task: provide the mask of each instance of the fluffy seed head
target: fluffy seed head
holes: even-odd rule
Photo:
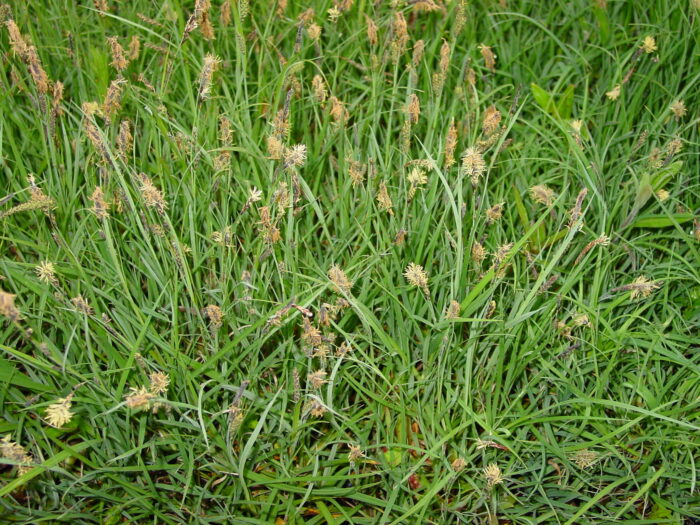
[[[112,57],[110,64],[112,66],[120,73],[124,71],[128,66],[129,61],[126,57],[125,50],[121,45],[116,37],[111,37],[107,38],[107,44],[109,44]]]
[[[687,109],[685,105],[684,101],[679,99],[675,101],[671,104],[670,108],[677,121],[683,117],[687,114]]]
[[[643,41],[640,47],[646,54],[654,53],[657,49],[656,41],[655,41],[654,37],[650,36],[646,36]]]
[[[35,272],[40,281],[46,284],[58,285],[58,281],[55,275],[55,268],[54,264],[48,261],[43,261],[35,267]]]
[[[493,72],[495,69],[496,60],[497,56],[493,52],[490,46],[482,44],[478,47],[481,53],[486,67]]]
[[[199,83],[198,100],[202,101],[208,98],[210,94],[213,75],[218,68],[221,62],[221,59],[211,54],[207,54],[204,59],[202,70],[200,74]]]
[[[549,206],[551,206],[553,202],[554,198],[554,191],[546,185],[536,185],[529,188],[529,192],[531,197],[535,202]]]
[[[328,277],[333,283],[338,291],[345,293],[349,293],[354,283],[350,280],[348,278],[344,271],[337,265],[332,265],[328,272]]]
[[[161,372],[152,372],[149,376],[150,385],[148,390],[155,395],[159,395],[164,394],[167,390],[170,383],[170,379],[168,374]]]
[[[421,288],[426,295],[429,295],[428,280],[428,276],[421,265],[418,265],[414,263],[410,263],[404,271],[404,275],[409,284]]]
[[[321,388],[328,381],[324,378],[327,376],[327,372],[323,370],[318,370],[308,374],[307,379],[312,388],[317,389]]]
[[[284,163],[286,168],[297,167],[301,167],[305,164],[307,155],[307,150],[306,145],[302,144],[298,144],[289,148],[285,148],[283,154]]]
[[[125,400],[126,406],[136,412],[148,410],[151,407],[152,399],[157,396],[144,387],[134,388],[132,387],[129,394],[126,395]]]
[[[0,289],[0,314],[6,317],[12,321],[16,321],[20,319],[20,314],[19,310],[15,306],[14,302],[16,295],[8,293]]]
[[[606,92],[606,97],[610,100],[614,101],[618,99],[621,93],[621,86],[622,85],[618,84],[610,91]]]
[[[72,394],[64,398],[60,399],[47,407],[45,414],[45,420],[51,427],[60,428],[70,422],[74,414],[70,411],[72,404],[71,402]]]
[[[462,157],[462,168],[464,172],[470,179],[473,186],[477,185],[486,168],[485,162],[480,152],[475,147],[469,147]]]
[[[492,463],[483,468],[483,476],[487,483],[487,488],[491,489],[496,485],[502,483],[503,481],[502,473],[500,468],[496,463]]]

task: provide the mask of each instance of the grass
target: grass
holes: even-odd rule
[[[332,21],[330,0],[295,2],[233,2],[228,23],[217,0],[208,14],[216,39],[209,39],[206,16],[184,39],[194,2],[70,2],[42,0],[2,8],[37,54],[10,43],[7,23],[0,33],[0,199],[0,402],[1,406],[0,519],[3,523],[354,523],[518,523],[697,523],[700,512],[697,465],[700,424],[700,185],[698,157],[699,8],[693,1],[503,1],[448,2],[432,13],[407,3],[358,1]],[[120,72],[106,38],[115,36],[128,56],[130,39],[137,36],[141,49]],[[453,165],[444,147],[456,132]],[[367,32],[368,20],[377,25],[376,43]],[[64,84],[63,96],[52,96],[56,81]],[[134,140],[125,141],[126,120]]]

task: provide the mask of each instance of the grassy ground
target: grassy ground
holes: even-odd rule
[[[4,5],[0,35],[0,283],[1,523],[435,523],[695,523],[700,512],[697,465],[700,424],[700,184],[698,156],[699,8],[694,1],[478,1],[463,3],[341,1],[275,2],[225,2],[135,1],[71,2],[45,0]]]

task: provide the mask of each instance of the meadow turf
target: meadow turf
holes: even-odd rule
[[[37,0],[0,6],[0,523],[211,524],[500,524],[699,523],[700,517],[700,177],[698,173],[700,4],[697,0],[307,1]]]

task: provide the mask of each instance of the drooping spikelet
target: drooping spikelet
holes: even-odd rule
[[[317,74],[313,78],[312,82],[312,86],[313,94],[317,101],[323,103],[327,100],[328,93],[325,82],[322,76]]]
[[[549,206],[551,206],[554,200],[554,191],[546,185],[535,185],[529,188],[529,192],[530,196],[535,202]]]
[[[210,94],[213,75],[218,68],[221,62],[221,59],[211,54],[207,54],[204,59],[202,70],[200,74],[199,80],[198,99],[200,102],[208,98]]]
[[[20,313],[14,303],[16,295],[8,293],[0,289],[0,315],[4,316],[13,321],[18,321],[20,318]]]
[[[386,211],[391,215],[393,215],[393,203],[391,198],[388,193],[387,187],[384,181],[381,181],[380,184],[376,199],[379,206],[380,210]]]
[[[139,176],[140,182],[141,180],[140,192],[146,206],[153,209],[162,216],[164,214],[168,206],[161,191],[153,185],[152,181],[143,172]]]
[[[109,122],[116,113],[121,108],[121,101],[122,87],[127,81],[121,77],[112,81],[111,82],[107,91],[102,110],[105,120]]]
[[[378,42],[378,28],[375,22],[369,16],[365,14],[365,18],[367,23],[367,37],[369,42],[371,46],[376,46]]]
[[[492,50],[490,46],[482,44],[478,47],[481,53],[486,67],[493,72],[495,71],[496,57]]]
[[[457,129],[455,125],[454,121],[451,121],[445,140],[445,168],[451,167],[455,162],[454,154],[456,149],[457,141]]]
[[[112,66],[120,73],[124,71],[128,67],[129,61],[126,57],[126,54],[124,49],[121,45],[116,37],[107,37],[107,43],[109,44],[112,57],[110,64]]]
[[[119,130],[116,141],[117,151],[121,159],[126,162],[129,154],[133,146],[133,137],[131,133],[129,120],[125,119],[120,122]]]
[[[408,103],[406,107],[406,112],[408,116],[411,123],[413,124],[417,123],[420,115],[420,103],[418,98],[416,94],[410,94],[408,99]]]
[[[484,114],[482,125],[483,132],[487,137],[492,135],[499,131],[500,124],[501,120],[501,114],[495,106],[491,106],[487,108]]]
[[[104,200],[104,194],[100,186],[97,186],[89,199],[93,202],[93,206],[92,210],[96,217],[101,220],[106,219],[109,215],[108,211],[109,207],[108,203]]]
[[[462,168],[464,172],[470,179],[473,186],[477,185],[481,176],[482,176],[486,169],[486,164],[480,152],[475,147],[469,147],[462,157]]]

